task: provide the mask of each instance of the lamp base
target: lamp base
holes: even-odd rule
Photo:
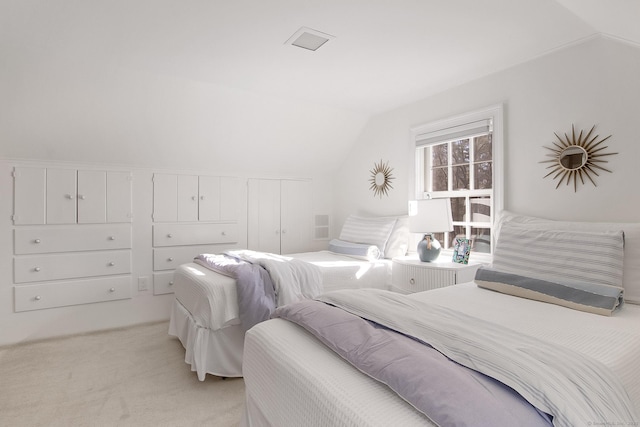
[[[427,233],[424,237],[418,244],[417,251],[420,261],[425,262],[432,262],[436,260],[439,256],[441,251],[441,244],[435,239],[431,233]]]

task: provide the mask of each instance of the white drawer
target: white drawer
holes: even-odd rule
[[[238,240],[238,227],[237,223],[208,223],[204,224],[157,224],[153,226],[153,245],[157,247],[170,246],[210,244],[215,244],[236,243]]]
[[[167,271],[165,272],[153,273],[154,280],[153,285],[153,294],[156,295],[167,294],[174,293],[173,286],[174,275],[174,271]]]
[[[204,253],[219,253],[232,248],[227,245],[222,246],[210,245],[201,245],[199,246],[187,246],[175,247],[155,248],[153,251],[153,267],[154,271],[172,270],[185,263],[193,262],[193,259],[198,255]]]
[[[64,282],[56,282],[45,284],[23,285],[14,286],[14,303],[16,312],[91,303],[125,299],[131,298],[131,276],[115,277]]]
[[[100,250],[125,249],[131,248],[131,224],[118,224],[116,225],[82,225],[54,228],[39,227],[33,228],[16,228],[14,235],[14,254],[31,254],[65,252]]]
[[[62,254],[14,257],[14,279],[15,283],[35,282],[52,280],[122,274],[127,274],[131,272],[131,250],[119,250],[68,254]]]

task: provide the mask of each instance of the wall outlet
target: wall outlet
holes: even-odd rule
[[[138,291],[147,291],[148,289],[148,277],[144,276],[138,278]]]

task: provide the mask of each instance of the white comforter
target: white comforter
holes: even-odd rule
[[[546,413],[553,415],[555,426],[569,426],[582,425],[599,420],[620,423],[638,419],[635,409],[620,379],[612,369],[592,358],[564,346],[537,339],[492,322],[487,322],[459,311],[450,309],[428,301],[419,301],[387,291],[369,290],[346,290],[325,294],[318,299],[346,310],[351,313],[426,342],[450,359],[502,382],[517,391],[536,407]]]

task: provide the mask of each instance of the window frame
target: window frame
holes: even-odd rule
[[[486,195],[488,191],[492,192],[490,211],[491,247],[491,254],[476,253],[474,259],[490,257],[494,250],[495,238],[495,223],[497,216],[504,208],[504,131],[503,104],[497,104],[483,109],[417,126],[411,129],[411,166],[414,178],[410,182],[410,189],[409,194],[410,200],[418,200],[430,197],[430,193],[423,188],[424,184],[425,169],[429,166],[422,161],[417,154],[419,152],[418,147],[426,145],[434,145],[452,140],[443,136],[440,140],[425,144],[417,143],[423,139],[425,134],[446,134],[447,129],[464,126],[474,122],[492,120],[492,190],[464,190],[464,196],[467,200],[475,195]],[[437,197],[464,197],[457,191],[452,191],[450,187],[447,192],[437,192]],[[466,203],[467,218],[470,218],[470,204]],[[473,223],[468,221],[473,229]],[[451,153],[447,154],[451,159]]]

